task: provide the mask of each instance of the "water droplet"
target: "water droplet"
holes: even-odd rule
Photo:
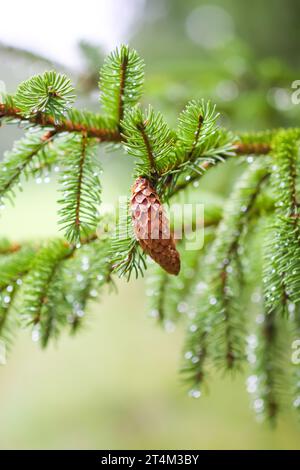
[[[188,360],[192,359],[193,355],[192,351],[188,351],[184,354],[184,358]]]
[[[293,403],[293,405],[295,408],[299,408],[300,406],[300,395],[298,396],[297,396]]]
[[[157,319],[159,316],[159,311],[157,309],[153,309],[149,312],[149,316],[152,318]]]
[[[257,336],[254,334],[252,334],[247,337],[247,341],[248,345],[252,348],[255,348],[256,347],[258,343]]]
[[[292,314],[295,312],[296,306],[294,303],[289,303],[288,307],[288,311],[291,315]]]
[[[259,303],[261,300],[261,296],[259,292],[255,292],[251,295],[251,299],[252,303]]]
[[[68,294],[66,297],[67,300],[70,304],[73,303],[74,299],[74,296],[72,294]]]
[[[197,293],[201,293],[204,292],[207,287],[207,284],[201,281],[196,285],[196,289]]]
[[[216,297],[211,296],[209,299],[209,303],[212,305],[216,305],[217,304],[217,300]]]
[[[89,268],[90,267],[89,262],[89,258],[86,256],[85,255],[82,259],[82,269],[83,271],[87,271]]]
[[[39,341],[40,337],[40,332],[39,327],[35,327],[32,331],[32,341],[37,342]]]
[[[196,399],[199,398],[200,398],[201,394],[200,390],[198,389],[191,389],[188,393],[189,396]]]
[[[164,326],[166,332],[171,333],[175,331],[175,325],[172,321],[168,320],[166,320]]]
[[[188,313],[187,315],[190,320],[193,320],[194,319],[196,315],[196,311],[193,309],[191,309]]]
[[[248,353],[247,358],[248,362],[251,364],[255,364],[256,360],[256,355],[252,353]]]
[[[186,313],[188,309],[188,304],[185,302],[180,302],[177,307],[178,312],[181,313]]]
[[[246,382],[247,386],[247,389],[248,393],[255,393],[257,389],[258,379],[259,378],[255,375],[253,375],[248,377]]]
[[[264,407],[264,400],[260,398],[256,398],[258,399],[254,400],[254,404],[253,404],[255,411],[259,413],[263,411]]]
[[[13,290],[13,286],[12,285],[8,285],[6,289],[8,293],[9,292],[12,292]]]
[[[5,295],[3,300],[5,304],[6,304],[10,303],[11,299],[12,298],[8,295]]]

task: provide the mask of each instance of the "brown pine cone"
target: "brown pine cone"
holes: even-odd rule
[[[178,275],[180,268],[180,255],[176,249],[174,239],[170,231],[169,222],[166,216],[162,205],[156,192],[151,186],[150,182],[145,177],[138,177],[132,188],[131,207],[132,217],[135,235],[143,250],[147,254],[164,269],[170,274]]]

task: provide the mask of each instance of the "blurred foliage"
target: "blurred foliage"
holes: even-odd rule
[[[257,130],[261,128],[296,125],[300,115],[299,108],[291,104],[292,82],[300,76],[300,63],[297,49],[298,27],[296,19],[300,9],[299,2],[293,0],[283,1],[279,0],[262,2],[255,0],[250,4],[236,0],[226,1],[216,1],[207,14],[208,2],[191,0],[183,2],[178,0],[147,1],[144,19],[131,43],[144,57],[147,64],[146,73],[146,99],[168,114],[170,121],[174,122],[174,117],[183,107],[187,101],[193,98],[210,99],[217,104],[222,116],[222,125],[238,129]],[[207,21],[211,21],[203,34],[210,28],[211,41],[214,45],[214,35],[217,31],[214,21],[228,22],[227,15],[230,15],[230,40],[219,38],[221,42],[214,47],[208,46],[205,42],[197,44],[188,36],[189,18],[196,14],[195,27],[202,13],[208,16]],[[81,43],[81,51],[85,54],[87,65],[87,75],[82,74],[82,83],[91,89],[96,87],[97,83],[99,66],[103,56],[102,48],[86,43]],[[196,33],[201,37],[201,23]]]

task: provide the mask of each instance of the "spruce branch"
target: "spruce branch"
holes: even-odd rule
[[[196,284],[200,282],[201,274],[201,269],[205,255],[214,237],[214,231],[212,226],[205,230],[204,237],[204,247],[201,249],[188,251],[184,250],[185,238],[178,240],[178,246],[182,246],[181,252],[182,264],[182,268],[178,276],[171,276],[156,265],[151,266],[147,278],[149,301],[149,307],[150,316],[155,318],[168,329],[185,315],[187,319],[193,319],[195,309],[194,300],[194,292],[196,288]],[[218,223],[215,220],[214,225]]]
[[[217,129],[216,122],[219,115],[216,113],[215,106],[212,106],[210,102],[206,103],[202,100],[195,100],[188,103],[178,119],[179,122],[177,132],[177,142],[176,156],[178,160],[185,161],[190,161],[202,155],[208,143],[209,142],[211,148],[212,146],[210,140],[213,136],[214,143],[217,139],[216,130]]]
[[[128,47],[129,46],[122,45],[113,52],[107,57],[103,66],[100,72],[100,80],[99,85],[101,93],[100,99],[105,113],[115,121],[120,130],[122,127],[122,122],[125,111],[135,105],[138,101],[141,95],[144,79],[144,63],[135,50]]]
[[[290,337],[292,341],[292,354],[296,356],[295,360],[292,356],[292,376],[291,380],[292,384],[292,404],[294,408],[299,414],[300,408],[300,367],[298,359],[299,357],[298,352],[297,354],[300,338],[300,305],[290,304],[289,311],[289,315],[291,322],[291,332]]]
[[[117,221],[111,244],[110,254],[112,267],[113,272],[118,274],[119,277],[125,277],[129,281],[131,277],[132,273],[134,273],[137,279],[139,275],[143,276],[146,265],[145,256],[139,244],[134,235],[131,216],[129,208],[129,200],[127,200],[122,203],[117,217]]]
[[[232,155],[232,136],[217,125],[217,121],[220,114],[216,112],[216,107],[209,102],[204,102],[204,100],[193,100],[187,104],[185,108],[179,116],[178,121],[176,148],[177,160],[184,162],[186,161],[190,162],[205,155],[212,156],[217,153],[220,155]]]
[[[248,340],[248,353],[255,358],[253,369],[253,374],[248,379],[248,390],[253,394],[253,406],[255,411],[260,418],[264,418],[275,424],[279,412],[283,406],[289,386],[289,381],[285,365],[286,363],[285,350],[280,333],[284,329],[277,311],[274,309],[266,313],[263,317],[259,317],[259,321],[257,327],[258,330],[257,335],[250,336]]]
[[[72,258],[65,264],[64,277],[65,280],[63,288],[68,311],[68,320],[71,334],[76,333],[84,324],[88,304],[92,301],[96,301],[105,285],[112,285],[112,279],[111,275],[112,271],[111,260],[109,256],[110,241],[107,235],[100,239],[96,239],[92,242],[87,243],[80,248]]]
[[[7,256],[0,258],[1,269],[0,276],[0,292],[4,292],[8,287],[17,283],[21,284],[20,280],[27,274],[30,268],[32,262],[35,255],[35,249],[29,245],[25,245],[17,251]],[[12,290],[10,287],[8,291]]]
[[[149,107],[144,112],[139,104],[144,77],[143,62],[135,51],[126,46],[121,46],[107,58],[100,74],[100,100],[104,114],[70,109],[74,99],[73,88],[68,78],[55,72],[46,72],[23,82],[14,96],[3,95],[0,105],[0,123],[19,124],[26,129],[25,135],[6,156],[0,167],[0,197],[12,200],[16,186],[21,184],[23,177],[33,177],[58,165],[62,170],[60,178],[60,221],[67,240],[57,239],[44,243],[16,243],[0,239],[0,338],[9,338],[20,318],[33,329],[33,337],[45,346],[64,330],[75,333],[85,324],[87,305],[101,294],[104,285],[112,285],[112,274],[128,277],[142,275],[147,267],[145,251],[169,273],[179,275],[171,277],[155,265],[150,268],[154,279],[150,287],[151,312],[168,328],[183,317],[188,325],[184,351],[183,373],[192,387],[190,396],[200,397],[210,365],[232,370],[240,369],[247,354],[255,368],[248,387],[254,390],[254,405],[259,414],[266,414],[273,421],[292,391],[294,407],[299,408],[299,372],[292,376],[292,388],[286,374],[287,323],[292,326],[292,339],[299,335],[300,277],[299,176],[299,129],[275,130],[256,133],[233,133],[218,126],[218,115],[214,106],[201,100],[191,100],[180,115],[177,130],[170,129],[161,114]],[[185,237],[175,245],[172,228],[163,216],[162,206],[172,198],[191,202],[197,196],[198,181],[210,168],[233,159],[250,165],[242,176],[238,175],[234,189],[225,205],[206,217],[201,226],[204,230],[205,246],[203,250],[188,251],[185,247]],[[128,155],[135,159],[134,181],[130,214],[128,208],[120,215],[113,238],[109,222],[98,215],[101,189],[96,148],[102,142],[112,143],[124,148]],[[263,270],[263,315],[258,315],[257,336],[250,335],[247,342],[249,287],[257,286]],[[158,209],[162,232],[170,231],[169,238],[159,241],[143,239],[141,233],[149,224],[149,207]],[[262,235],[261,226],[266,227],[264,256],[258,256],[249,264],[249,250],[259,254]],[[186,231],[195,229],[192,224]]]
[[[0,338],[5,340],[7,342],[11,342],[13,331],[16,325],[15,316],[12,312],[15,298],[22,284],[22,278],[28,273],[35,253],[33,248],[30,246],[23,246],[21,249],[20,245],[15,244],[12,246],[19,246],[18,250],[7,252],[8,254],[0,258]]]
[[[210,355],[217,367],[224,367],[228,369],[238,368],[245,358],[245,320],[237,303],[241,296],[242,278],[239,257],[239,248],[240,238],[253,209],[256,200],[262,185],[268,176],[268,171],[265,164],[261,164],[257,161],[249,167],[237,185],[224,209],[223,219],[218,228],[215,241],[212,246],[208,259],[208,263],[206,275],[207,284],[199,296],[196,316],[189,331],[185,349],[185,353],[189,355],[182,370],[187,374],[190,381],[194,387],[199,385],[203,377],[204,360]]]
[[[0,339],[6,343],[9,347],[12,342],[13,337],[13,333],[17,325],[17,317],[14,310],[14,303],[16,295],[17,295],[19,286],[15,286],[13,290],[8,293],[4,292],[0,292]]]
[[[181,179],[181,181],[176,182],[173,186],[170,191],[169,197],[172,197],[183,191],[197,183],[200,178],[205,174],[206,170],[207,170],[214,166],[217,162],[208,161],[204,161],[201,165],[197,172],[194,172],[193,176],[189,175],[188,175]]]
[[[56,133],[85,133],[90,138],[94,138],[101,142],[114,142],[119,143],[121,140],[121,135],[115,128],[111,120],[100,115],[96,115],[89,112],[81,111],[73,109],[68,111],[65,117],[61,117],[57,121],[53,117],[41,112],[35,115],[28,117],[24,116],[21,111],[14,104],[10,99],[8,103],[0,103],[0,124],[2,119],[3,120],[22,122],[27,125],[33,126],[44,127],[54,129]]]
[[[201,177],[205,172],[209,168],[228,157],[235,155],[234,148],[234,139],[232,134],[218,127],[216,122],[218,117],[214,107],[209,102],[205,104],[203,100],[189,102],[184,110],[179,117],[179,123],[176,135],[174,150],[170,155],[165,158],[164,166],[158,186],[163,188],[167,187],[166,198],[173,196],[176,193],[186,188],[190,183],[195,181]]]
[[[62,116],[75,99],[74,90],[69,79],[64,75],[59,74],[54,71],[46,72],[42,75],[37,75],[21,83],[18,88],[14,98],[15,104],[22,114],[26,117],[39,114],[41,112],[51,116],[56,120]]]
[[[136,166],[135,175],[148,177],[148,179],[157,181],[158,176],[162,173],[167,163],[168,159],[172,158],[173,152],[172,145],[173,143],[171,133],[161,114],[155,113],[150,105],[145,113],[138,106],[127,112],[122,123],[124,146],[127,153],[136,159]]]
[[[37,248],[29,266],[28,272],[23,281],[24,285],[21,307],[24,324],[33,326],[34,337],[39,340],[43,348],[47,345],[50,339],[55,338],[59,335],[61,329],[69,325],[72,333],[78,330],[88,301],[96,297],[100,287],[110,282],[111,264],[108,256],[109,238],[104,235],[100,241],[95,233],[90,233],[88,237],[83,238],[80,244],[74,245],[60,239],[56,239]]]
[[[236,302],[241,296],[241,290],[243,286],[243,271],[241,266],[239,253],[241,237],[252,213],[254,205],[263,185],[269,176],[266,164],[256,161],[245,173],[238,183],[224,210],[224,215],[216,236],[216,241],[212,249],[210,260],[212,273],[210,283],[210,294],[212,334],[217,345],[213,353],[216,363],[225,361],[224,365],[230,369],[236,367],[244,360],[245,338],[245,321]]]
[[[48,308],[49,296],[49,290],[57,272],[59,269],[63,261],[72,255],[73,250],[61,240],[56,240],[40,249],[36,256],[32,267],[32,271],[27,279],[27,286],[24,294],[25,300],[24,311],[29,322],[35,325],[40,323],[42,317],[43,309]]]
[[[61,192],[63,197],[58,201],[61,206],[59,213],[61,218],[59,222],[64,230],[66,238],[72,243],[79,242],[82,237],[86,236],[91,230],[95,230],[98,220],[98,207],[100,203],[100,199],[101,187],[99,178],[100,168],[99,164],[96,159],[96,144],[84,135],[78,135],[68,136],[66,144],[67,148],[63,160],[63,170],[60,178]]]
[[[271,150],[271,143],[259,142],[266,134],[245,135],[245,142],[241,141],[237,141],[241,136],[234,137],[231,133],[225,132],[221,129],[216,128],[212,133],[212,138],[210,143],[206,142],[207,148],[203,149],[203,154],[197,158],[185,161],[179,165],[178,170],[175,171],[175,175],[179,173],[180,177],[175,179],[173,186],[170,191],[169,197],[172,197],[178,193],[190,187],[200,179],[209,169],[214,167],[218,164],[224,162],[230,158],[246,155],[252,155],[261,156],[269,154]],[[269,139],[269,133],[267,133],[267,139]],[[171,173],[174,173],[174,169]]]
[[[29,130],[26,134],[24,138],[14,144],[12,151],[5,153],[4,160],[0,165],[0,199],[7,198],[11,203],[16,192],[14,189],[17,184],[21,184],[20,180],[22,176],[28,177],[35,171],[36,167],[43,164],[44,155],[42,151],[53,139],[56,134],[52,131],[36,130],[33,132]]]
[[[280,132],[275,138],[273,144],[275,156],[271,180],[275,196],[275,216],[267,234],[264,276],[266,306],[269,311],[276,305],[277,309],[286,312],[290,302],[298,303],[300,299],[300,237],[299,214],[299,204],[297,198],[299,179],[298,146],[299,133],[293,130]]]
[[[97,139],[101,142],[107,142],[120,143],[122,139],[121,133],[115,128],[115,124],[110,118],[83,111],[72,109],[66,112],[66,118],[61,118],[56,122],[52,117],[42,113],[29,117],[25,117],[19,109],[15,105],[12,97],[5,95],[6,103],[0,103],[0,119],[5,120],[18,121],[41,127],[50,127],[55,129],[56,133],[62,133],[85,132],[88,137]],[[258,133],[247,135],[240,134],[236,137],[241,141],[234,143],[234,154],[239,155],[261,155],[270,153],[272,146],[268,143],[262,144]]]

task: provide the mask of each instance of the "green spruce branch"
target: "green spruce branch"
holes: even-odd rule
[[[152,263],[149,272],[150,311],[167,329],[183,317],[187,330],[182,371],[195,399],[200,396],[211,369],[239,370],[246,365],[248,355],[253,369],[249,387],[255,391],[254,408],[273,422],[290,395],[295,408],[300,408],[298,372],[290,380],[285,378],[286,352],[299,333],[300,267],[299,187],[299,129],[283,129],[250,133],[231,132],[220,127],[215,106],[202,100],[191,100],[179,115],[176,129],[169,128],[162,114],[149,106],[144,110],[139,103],[144,81],[144,63],[136,51],[126,46],[121,46],[108,56],[100,72],[100,113],[74,109],[74,89],[69,78],[54,71],[35,76],[21,83],[14,95],[2,95],[0,105],[0,125],[16,124],[25,129],[24,136],[5,157],[0,166],[0,203],[12,202],[17,188],[22,189],[22,181],[50,172],[56,164],[61,169],[59,180],[59,221],[65,237],[41,243],[13,243],[5,239],[0,240],[0,338],[9,339],[13,330],[20,325],[31,328],[33,336],[43,347],[65,330],[75,334],[84,323],[89,303],[101,293],[104,286],[112,284],[113,276],[142,276],[150,263],[135,237],[128,203],[113,230],[110,219],[99,214],[101,198],[101,172],[97,152],[99,144],[115,144],[135,162],[134,178],[142,176],[148,179],[162,202],[194,201],[198,196],[198,182],[217,165],[220,173],[229,160],[239,161],[244,171],[237,176],[234,188],[224,205],[215,204],[211,212],[208,207],[200,228],[204,231],[204,248],[191,251],[186,249],[187,232],[177,244],[182,268],[178,277],[171,276]],[[258,256],[255,265],[262,274],[249,281],[248,249],[254,239],[264,246],[264,254]],[[254,323],[249,290],[250,284],[264,293],[258,306],[261,310],[255,338],[248,334]],[[264,235],[257,227],[263,225]]]

